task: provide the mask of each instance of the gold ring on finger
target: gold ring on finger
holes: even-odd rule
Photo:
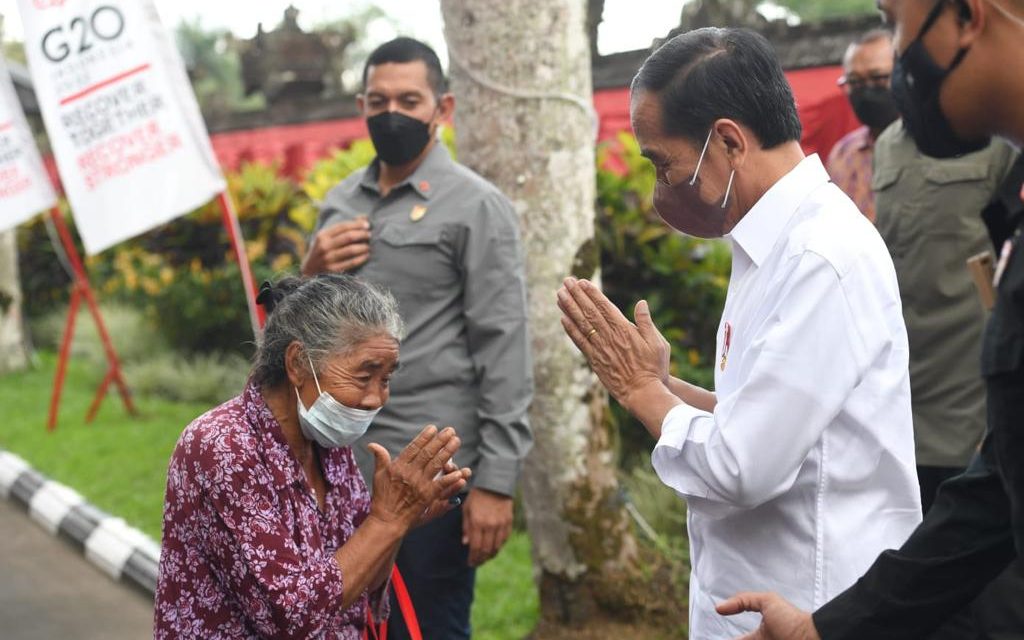
[[[588,334],[587,333],[586,337],[589,341],[592,337],[598,333],[597,329],[596,328],[592,328]]]

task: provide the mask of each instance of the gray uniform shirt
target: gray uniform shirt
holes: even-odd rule
[[[365,215],[371,224],[370,258],[354,275],[390,290],[398,300],[407,331],[400,348],[400,368],[392,378],[390,398],[365,436],[353,446],[360,468],[370,484],[374,461],[365,446],[372,441],[384,445],[394,457],[428,424],[455,427],[462,442],[455,462],[473,469],[473,486],[512,496],[522,464],[532,442],[527,413],[532,396],[532,371],[530,359],[523,255],[515,210],[495,186],[453,160],[444,146],[437,143],[414,173],[382,198],[377,184],[378,162],[351,175],[326,194],[316,230]]]
[[[917,463],[922,466],[966,467],[982,437],[986,422],[985,391],[980,372],[981,339],[986,317],[965,263],[969,257],[992,247],[980,212],[994,199],[1016,156],[1007,144],[996,141],[980,152],[949,160],[937,160],[921,155],[899,121],[895,122],[876,141],[872,187],[876,197],[876,225],[891,254],[897,273],[910,347],[909,361]]]

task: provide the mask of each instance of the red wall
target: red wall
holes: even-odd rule
[[[356,118],[219,133],[211,136],[217,158],[226,169],[235,169],[245,161],[280,162],[284,173],[298,177],[315,162],[334,149],[347,146],[351,141],[367,135],[363,120]],[[859,125],[844,95],[835,83],[842,72],[841,67],[822,67],[787,72],[793,88],[804,129],[802,144],[808,153],[819,153],[824,160],[834,143],[846,133]],[[596,91],[594,97],[594,105],[600,116],[600,140],[613,138],[618,132],[630,130],[628,88]]]
[[[351,141],[368,136],[364,122],[357,118],[217,133],[210,136],[217,157],[224,169],[236,169],[245,161],[280,163],[283,174],[299,177],[319,159],[326,156],[334,149],[346,147]],[[802,144],[806,152],[820,154],[824,160],[832,146],[844,135],[859,125],[844,95],[835,82],[842,72],[841,67],[834,66],[791,71],[786,74],[792,85],[804,131]],[[630,131],[628,87],[596,91],[594,95],[594,105],[600,116],[599,138],[606,141],[623,131]],[[53,160],[51,156],[45,160],[52,177],[57,178]]]

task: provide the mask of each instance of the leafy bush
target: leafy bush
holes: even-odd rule
[[[71,279],[62,264],[53,243],[50,242],[44,215],[40,215],[17,228],[19,275],[24,296],[22,309],[28,318],[40,318],[67,303]],[[62,200],[61,205],[66,217],[66,203]]]
[[[620,479],[626,495],[627,504],[632,504],[645,523],[639,527],[642,532],[648,525],[657,537],[652,541],[656,547],[677,561],[688,561],[686,517],[686,503],[670,488],[663,484],[649,465],[637,465],[627,471],[622,472]]]
[[[151,295],[146,304],[149,314],[162,334],[175,348],[198,354],[222,351],[248,355],[254,351],[254,339],[239,268],[235,262],[228,262],[205,270],[196,263],[192,266],[179,268],[169,282]],[[273,278],[278,273],[258,262],[252,262],[253,279],[257,283]]]
[[[120,359],[127,362],[144,360],[154,354],[167,351],[168,346],[163,337],[139,310],[122,304],[102,304],[100,308],[106,327]],[[71,348],[72,357],[83,359],[96,369],[100,379],[106,370],[106,357],[98,331],[89,311],[83,304],[78,313]],[[55,351],[59,350],[67,318],[67,307],[52,310],[42,317],[31,320],[29,327],[34,343],[44,349]]]
[[[172,352],[166,352],[144,360],[130,363],[125,366],[125,375],[134,392],[148,396],[154,396],[175,402],[202,403],[212,406],[219,404],[241,393],[247,378],[250,367],[246,359],[237,354],[202,354],[184,355]]]
[[[105,324],[123,367],[124,374],[133,393],[144,396],[152,396],[172,401],[215,405],[240,393],[246,380],[250,366],[247,360],[236,353],[185,354],[172,351],[163,335],[155,330],[152,320],[139,310],[119,304],[103,304],[101,310]],[[107,371],[107,360],[96,326],[86,308],[79,312],[71,348],[71,357],[84,362],[93,382],[98,385]],[[55,310],[31,322],[30,329],[37,345],[49,351],[55,351],[59,348],[65,327],[67,308]]]
[[[320,205],[324,200],[328,192],[342,180],[357,170],[369,164],[375,156],[375,149],[368,138],[353,142],[348,148],[337,150],[330,156],[314,164],[300,187],[304,198],[300,199],[292,210],[291,214],[307,231],[312,231],[317,221]]]

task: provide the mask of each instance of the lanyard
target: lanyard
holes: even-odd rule
[[[412,640],[424,640],[420,629],[411,598],[409,594],[405,583],[396,565],[392,570],[391,581],[401,613]],[[367,626],[363,636],[364,640],[387,640],[387,620],[382,621],[378,626],[368,603],[367,610]]]

